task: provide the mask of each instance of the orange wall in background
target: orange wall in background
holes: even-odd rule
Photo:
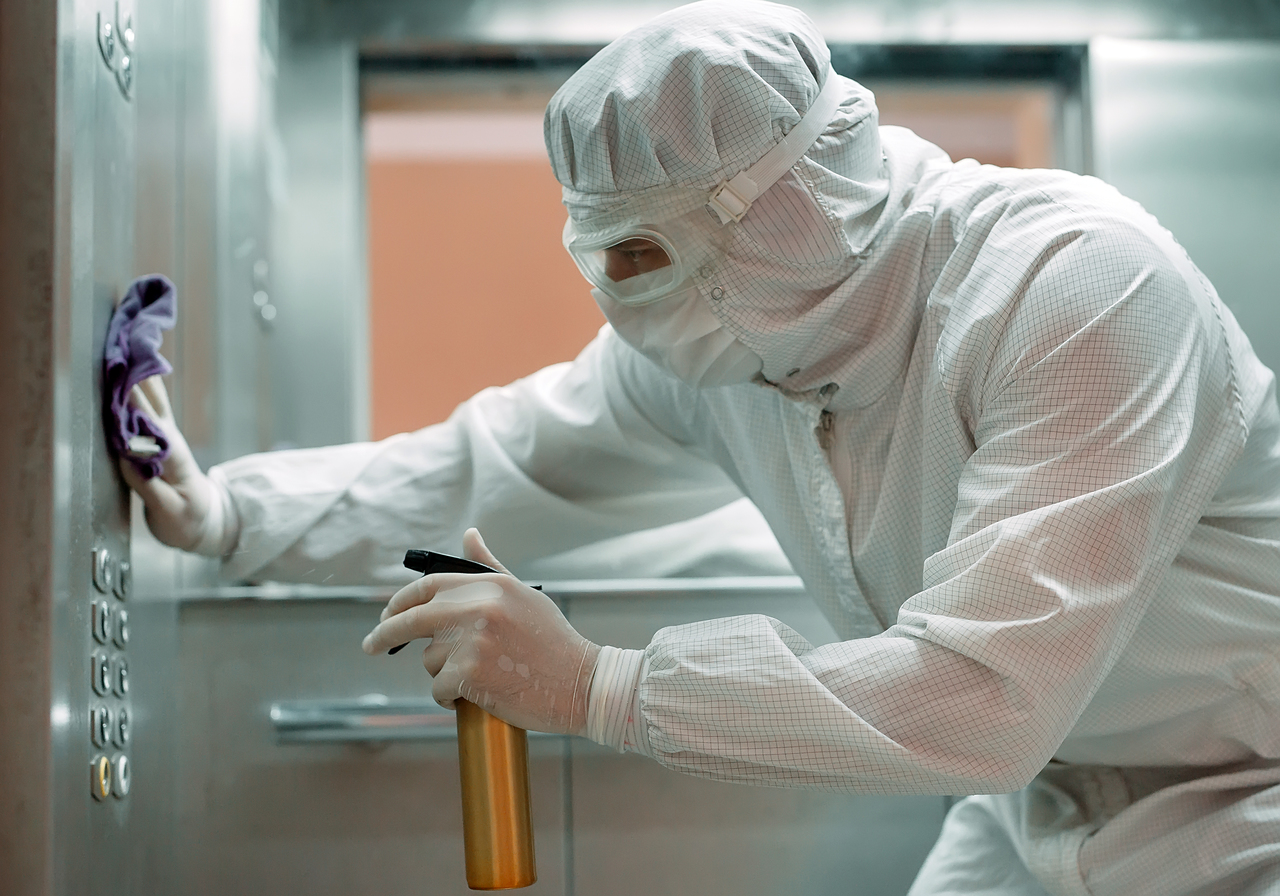
[[[461,402],[485,387],[504,384],[550,364],[573,359],[604,322],[586,283],[560,244],[565,215],[542,141],[542,111],[550,92],[523,94],[512,85],[483,97],[435,87],[389,98],[368,97],[365,136],[369,229],[372,435],[376,439],[443,420]],[[1052,164],[1053,94],[1048,88],[886,85],[878,91],[882,123],[906,125],[940,145],[956,158],[970,157],[996,164],[1036,167]]]
[[[549,364],[574,358],[605,321],[589,294],[589,287],[560,243],[565,216],[559,188],[545,160],[369,160],[367,169],[370,283],[372,437],[378,439],[445,419],[459,403],[485,387],[505,384]]]

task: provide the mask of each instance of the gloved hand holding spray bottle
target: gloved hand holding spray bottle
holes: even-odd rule
[[[432,638],[423,653],[423,665],[433,677],[433,695],[440,705],[457,710],[468,886],[474,889],[507,889],[528,886],[536,881],[529,789],[525,729],[579,735],[586,733],[588,695],[600,648],[577,633],[549,597],[512,576],[488,550],[476,529],[469,529],[463,539],[465,559],[411,550],[404,563],[426,575],[395,593],[382,614],[382,622],[364,639],[363,648],[370,655],[397,650],[416,638]]]

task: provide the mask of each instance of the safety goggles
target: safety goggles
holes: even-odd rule
[[[565,226],[563,237],[564,245],[586,279],[619,303],[635,306],[650,303],[668,295],[686,279],[690,270],[687,257],[690,246],[702,241],[689,241],[690,234],[684,234],[685,253],[678,252],[673,239],[667,234],[674,228],[664,227],[665,233],[654,227],[630,224],[595,232],[580,232],[570,219]]]
[[[595,227],[568,219],[563,232],[563,244],[587,280],[619,303],[632,306],[648,304],[669,295],[696,271],[706,272],[714,266],[729,238],[728,225],[741,221],[758,197],[796,164],[826,127],[840,104],[840,77],[830,70],[822,89],[800,121],[751,167],[724,181],[710,193],[694,191],[680,190],[655,192],[652,197],[638,196],[617,213],[624,221],[595,222]]]

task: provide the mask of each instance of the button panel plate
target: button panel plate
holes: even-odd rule
[[[128,659],[125,653],[130,641],[129,612],[123,607],[131,589],[131,569],[128,559],[115,557],[107,547],[100,544],[92,553],[92,583],[96,592],[90,605],[90,682],[93,695],[97,698],[89,708],[89,736],[95,753],[91,766],[91,791],[95,800],[101,802],[113,795],[122,800],[128,795],[131,784],[131,765],[127,750],[130,744],[132,720],[127,700],[130,688]],[[110,756],[97,752],[112,748],[118,751]]]

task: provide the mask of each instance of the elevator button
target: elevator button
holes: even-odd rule
[[[112,791],[117,798],[123,798],[128,795],[131,785],[131,769],[127,755],[118,752],[112,761],[114,785],[113,783]]]
[[[108,68],[112,68],[115,49],[115,27],[109,19],[104,20],[103,15],[99,11],[97,26],[97,39],[101,55]]]
[[[126,559],[121,559],[117,565],[114,580],[114,593],[117,598],[121,600],[127,599],[131,586],[131,563]]]
[[[103,593],[111,593],[114,586],[115,573],[113,561],[109,552],[106,548],[97,548],[93,554],[93,581],[96,588]]]
[[[113,732],[111,709],[101,706],[90,709],[91,739],[96,747],[105,747],[111,739]]]
[[[106,644],[111,637],[112,631],[111,606],[105,601],[95,600],[92,605],[92,626],[94,639],[100,643]]]
[[[120,609],[115,612],[114,638],[114,642],[118,647],[123,648],[127,647],[129,641],[128,610]]]
[[[113,730],[113,741],[116,746],[122,749],[128,746],[131,732],[130,729],[130,717],[128,707],[121,707],[116,714],[116,723]]]
[[[91,762],[91,791],[95,800],[104,800],[111,794],[112,786],[112,765],[106,756],[98,755]]]
[[[111,692],[112,686],[112,670],[109,656],[104,653],[95,652],[91,658],[91,677],[93,690],[100,696],[105,696]]]
[[[114,682],[114,691],[117,696],[122,697],[127,696],[129,690],[128,671],[128,665],[126,660],[122,657],[118,657],[115,664],[114,674],[113,678]]]

